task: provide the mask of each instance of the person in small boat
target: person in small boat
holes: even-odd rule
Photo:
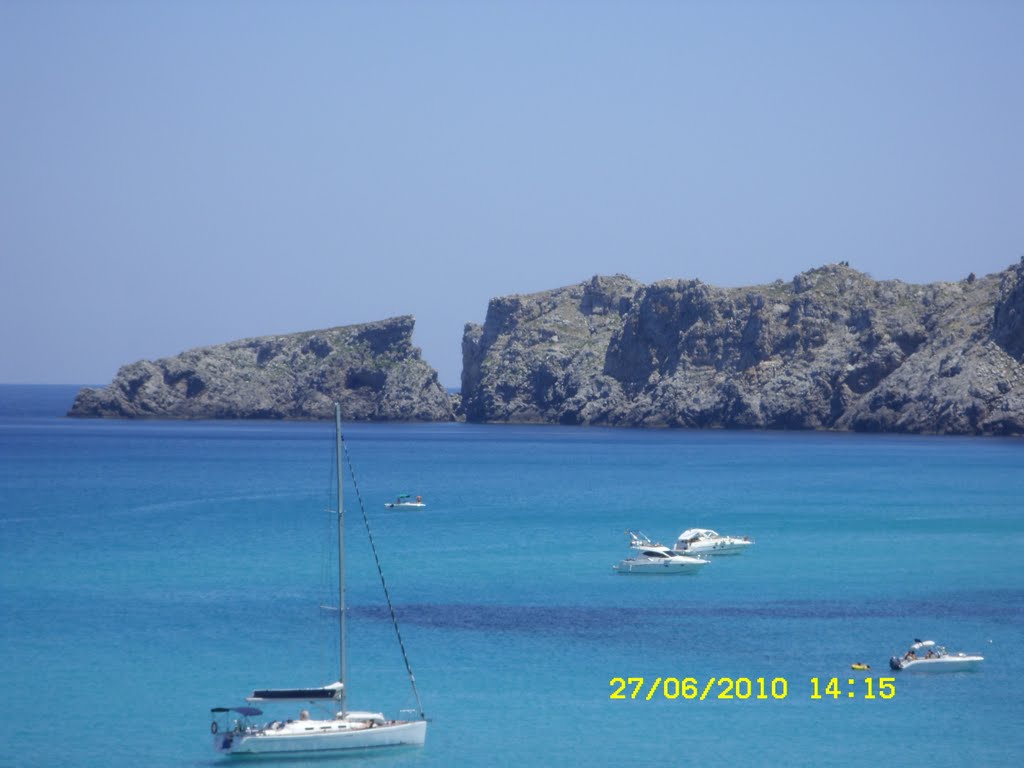
[[[301,710],[300,713],[300,720],[309,720],[310,716],[309,711],[307,710]]]
[[[908,650],[904,657],[904,660],[912,660],[916,659],[916,655],[914,651],[912,650]]]

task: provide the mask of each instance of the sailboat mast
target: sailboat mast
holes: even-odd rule
[[[340,681],[342,685],[340,693],[341,714],[347,714],[346,699],[347,695],[346,664],[345,619],[344,560],[343,519],[343,485],[342,462],[341,421],[340,404],[335,402],[335,408],[337,478],[337,517],[338,563],[339,617]]]

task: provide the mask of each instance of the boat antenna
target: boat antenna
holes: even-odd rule
[[[342,715],[347,714],[346,645],[345,638],[345,601],[344,578],[343,498],[342,450],[341,415],[340,404],[335,402],[336,451],[337,499],[337,520],[338,562],[339,618],[340,681],[341,685],[339,694]]]
[[[356,478],[349,451],[346,444],[344,450],[354,488],[383,590],[394,629],[407,671],[420,718],[426,720],[417,687],[414,674],[400,632],[395,611],[390,596],[376,548],[365,507]]]

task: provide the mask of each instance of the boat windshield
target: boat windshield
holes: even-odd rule
[[[666,552],[654,550],[643,550],[642,554],[649,557],[660,558],[666,558],[670,556]]]

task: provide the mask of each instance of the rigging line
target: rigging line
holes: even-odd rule
[[[426,719],[422,706],[415,679],[399,628],[395,611],[390,596],[378,555],[363,501],[355,474],[347,444],[342,436],[342,441],[344,456],[347,463],[374,558],[386,600],[392,622],[405,664],[420,717]]]

